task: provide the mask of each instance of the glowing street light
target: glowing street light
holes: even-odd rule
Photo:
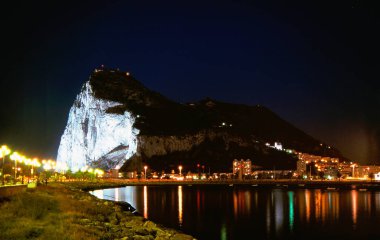
[[[144,174],[146,180],[146,173],[148,166],[145,165],[144,168]]]
[[[99,177],[97,176],[102,177],[104,173],[104,171],[103,170],[96,168],[94,171],[95,177]]]
[[[56,171],[57,171],[61,173],[65,174],[66,171],[69,170],[69,169],[66,163],[62,162],[57,162],[56,165]]]
[[[14,177],[16,183],[17,173],[17,161],[21,161],[21,160],[26,157],[21,156],[19,153],[15,152],[14,153],[13,152],[11,156],[10,154],[10,159],[14,161],[15,162],[14,173]]]
[[[355,164],[353,164],[351,165],[352,169],[352,176],[354,179],[355,175],[355,167],[357,167],[357,165]]]
[[[39,158],[34,158],[33,160],[29,160],[32,162],[30,162],[31,168],[31,176],[33,179],[34,175],[34,167],[38,167],[37,168],[41,166],[41,164],[38,159]]]
[[[180,176],[181,176],[182,166],[183,165],[179,165],[178,169],[179,169]]]
[[[8,147],[9,146],[4,145],[2,147],[1,145],[0,151],[0,155],[2,159],[3,163],[2,161],[2,173],[1,171],[2,177],[2,185],[4,185],[4,164],[5,156],[9,155],[11,151]]]

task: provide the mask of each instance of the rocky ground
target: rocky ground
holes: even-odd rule
[[[82,189],[92,189],[104,187],[112,187],[114,184],[100,183],[82,183],[49,183],[48,186],[38,186],[37,189],[25,191],[2,201],[0,204],[0,219],[8,219],[5,221],[0,221],[0,239],[115,239],[162,240],[166,239],[181,240],[192,240],[194,237],[158,225],[126,210],[125,206],[109,201],[97,199]]]

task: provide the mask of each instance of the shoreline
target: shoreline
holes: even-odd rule
[[[8,221],[0,221],[0,230],[5,239],[28,239],[32,238],[45,239],[114,239],[125,240],[129,239],[162,240],[168,239],[181,240],[191,240],[195,238],[183,233],[179,230],[168,228],[144,218],[138,213],[133,213],[135,209],[127,202],[100,199],[88,192],[92,190],[114,188],[129,186],[175,186],[196,187],[200,186],[221,188],[221,191],[229,189],[242,188],[255,190],[262,189],[281,189],[286,190],[309,189],[320,189],[328,191],[350,190],[365,191],[380,191],[380,181],[349,181],[345,180],[337,181],[261,180],[249,180],[241,181],[237,180],[223,181],[164,181],[113,179],[100,179],[92,182],[81,181],[51,182],[47,186],[41,185],[34,189],[29,189],[24,185],[6,186],[2,190],[11,193],[0,202],[0,217]]]
[[[331,188],[350,190],[358,189],[374,190],[380,190],[380,181],[346,180],[280,180],[239,180],[217,181],[181,181],[159,180],[140,180],[118,179],[101,179],[100,181],[91,183],[92,184],[87,183],[86,186],[81,188],[84,191],[90,191],[94,190],[130,186],[168,186],[172,185],[175,186],[179,185],[186,186],[218,186],[241,187],[264,188],[277,188],[300,189],[333,189]],[[81,182],[75,182],[80,185]]]
[[[128,209],[129,204],[107,200],[100,199],[83,190],[87,187],[91,187],[95,184],[99,187],[117,187],[118,184],[106,182],[101,183],[85,182],[68,182],[60,183],[50,183],[46,186],[40,185],[34,189],[25,189],[10,196],[0,204],[0,217],[8,221],[0,221],[0,230],[4,239],[70,239],[74,240],[91,239],[114,239],[125,240],[129,239],[142,240],[194,240],[195,238],[191,236],[174,229],[164,227],[140,216],[132,213]]]

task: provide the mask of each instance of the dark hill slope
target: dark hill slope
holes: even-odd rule
[[[329,147],[300,130],[281,118],[266,107],[257,105],[253,106],[225,103],[210,99],[206,99],[195,103],[181,104],[173,101],[156,92],[150,90],[129,74],[121,71],[106,69],[100,69],[91,75],[90,82],[96,97],[122,103],[122,105],[108,109],[107,112],[121,114],[127,110],[133,113],[136,117],[135,127],[140,130],[140,136],[182,136],[194,134],[204,131],[209,131],[234,137],[238,136],[249,141],[248,145],[253,146],[252,141],[260,144],[281,142],[285,148],[326,156],[342,157],[338,150]],[[218,155],[218,152],[207,151],[208,144],[212,150],[210,143],[193,147],[191,151],[171,153],[174,160],[178,157],[190,159],[190,155],[197,159],[208,159]],[[142,162],[148,159],[161,158],[170,159],[170,156],[152,156],[146,157],[142,156]],[[227,150],[228,158],[239,157],[235,151]],[[250,152],[241,156],[254,155],[254,150],[236,149],[236,151]],[[214,148],[220,152],[222,147]]]

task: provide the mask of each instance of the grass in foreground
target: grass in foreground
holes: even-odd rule
[[[49,186],[40,186],[36,189],[32,191],[25,191],[13,196],[7,201],[0,202],[0,240],[14,240],[35,239],[48,240],[52,239],[57,240],[88,240],[97,239],[106,240],[110,239],[169,240],[193,240],[193,237],[183,234],[171,229],[167,229],[147,220],[140,216],[135,216],[131,212],[125,211],[122,207],[115,203],[99,199],[78,189],[91,188],[97,188],[101,186],[108,186],[108,183],[96,184],[88,183],[88,187],[85,183],[72,183],[68,184],[50,183]]]
[[[80,196],[70,194],[68,189],[58,185],[53,187],[39,187],[33,191],[26,191],[13,196],[10,200],[0,203],[0,239],[18,239],[16,240],[28,239],[112,239],[107,233],[98,228],[88,228],[82,224],[83,219],[89,219],[97,216],[101,220],[112,212],[112,209],[97,206],[97,202],[87,201],[82,201]]]

